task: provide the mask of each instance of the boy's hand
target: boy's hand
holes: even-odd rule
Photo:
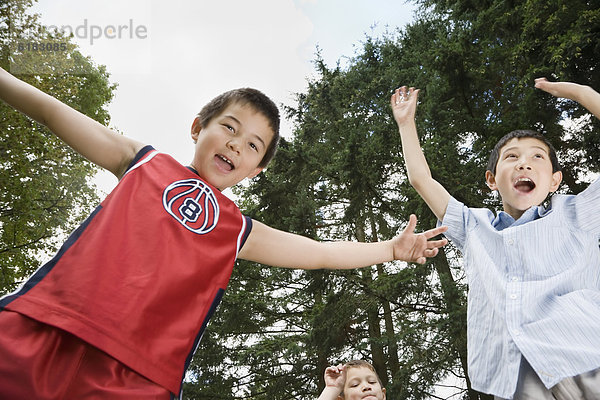
[[[578,101],[577,97],[579,93],[583,86],[575,83],[567,82],[550,82],[544,77],[535,79],[535,87],[544,91],[556,97],[569,99],[573,100]]]
[[[416,215],[411,215],[409,219],[409,223],[400,235],[393,239],[393,249],[394,259],[410,262],[414,262],[422,264],[426,262],[426,257],[434,257],[438,252],[438,248],[443,246],[448,243],[446,239],[436,240],[428,240],[448,230],[446,226],[432,229],[419,234],[414,233],[417,221]]]
[[[535,81],[535,87],[544,91],[556,97],[565,98],[576,101],[584,107],[596,117],[600,119],[600,94],[591,87],[569,82],[550,82],[545,78],[537,78]]]
[[[327,367],[325,371],[324,376],[326,387],[331,387],[335,388],[339,391],[338,394],[342,392],[344,387],[346,376],[346,370],[344,366],[340,364],[341,365]]]
[[[395,90],[391,97],[390,102],[395,120],[399,126],[401,126],[407,123],[414,121],[419,90],[412,87],[407,91],[407,86],[403,86]]]
[[[341,395],[343,391],[346,377],[346,368],[342,365],[341,365],[327,367],[324,374],[324,377],[326,386],[317,400],[337,400],[339,395]]]

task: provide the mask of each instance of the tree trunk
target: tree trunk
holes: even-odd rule
[[[387,341],[389,366],[393,382],[393,377],[397,374],[400,368],[400,364],[398,354],[398,349],[395,332],[390,304],[387,300],[383,299],[381,301],[384,315],[385,329]],[[369,212],[369,218],[372,234],[372,242],[379,242],[378,233],[378,229],[373,216],[372,212]],[[378,264],[377,267],[378,275],[383,276],[387,275],[384,268],[383,264]]]
[[[373,365],[379,376],[385,388],[388,384],[388,377],[386,364],[386,360],[381,339],[380,319],[378,312],[378,305],[377,301],[372,301],[367,304],[366,308],[368,329]],[[361,270],[362,274],[361,274],[364,285],[368,287],[372,282],[372,270],[368,267]],[[366,242],[366,238],[364,229],[360,223],[357,223],[355,232],[357,240],[360,242]]]

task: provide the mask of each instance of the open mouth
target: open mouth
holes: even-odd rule
[[[231,171],[236,168],[235,167],[232,161],[222,155],[218,154],[214,157],[216,164],[221,168],[226,171]]]
[[[513,185],[516,190],[523,193],[528,193],[535,189],[536,184],[530,179],[526,177],[520,177],[515,181],[514,185]]]

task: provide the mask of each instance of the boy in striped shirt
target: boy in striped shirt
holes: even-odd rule
[[[496,215],[491,210],[469,208],[452,197],[442,185],[433,179],[420,145],[414,120],[418,90],[401,87],[391,96],[391,105],[400,133],[410,182],[442,223],[449,227],[447,235],[462,252],[469,285],[468,302],[468,370],[473,389],[494,395],[499,399],[600,399],[600,254],[598,243],[600,232],[600,180],[596,179],[587,189],[577,195],[554,195],[547,209],[541,205],[547,197],[558,189],[562,176],[554,148],[542,135],[532,131],[513,131],[500,140],[492,152],[486,173],[486,182],[491,190],[497,190],[502,198],[503,210]],[[600,119],[600,95],[590,87],[566,82],[550,82],[542,77],[535,82],[535,87],[556,96],[576,101]]]

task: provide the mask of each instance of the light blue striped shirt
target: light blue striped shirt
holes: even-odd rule
[[[600,177],[578,195],[553,195],[548,211],[541,206],[529,208],[516,222],[508,213],[500,212],[496,218],[489,209],[471,209],[451,197],[443,223],[449,227],[447,235],[461,251],[469,285],[468,300],[468,357],[469,377],[475,390],[511,399],[516,389],[521,356],[525,357],[547,387],[552,387],[561,380],[600,367]]]

